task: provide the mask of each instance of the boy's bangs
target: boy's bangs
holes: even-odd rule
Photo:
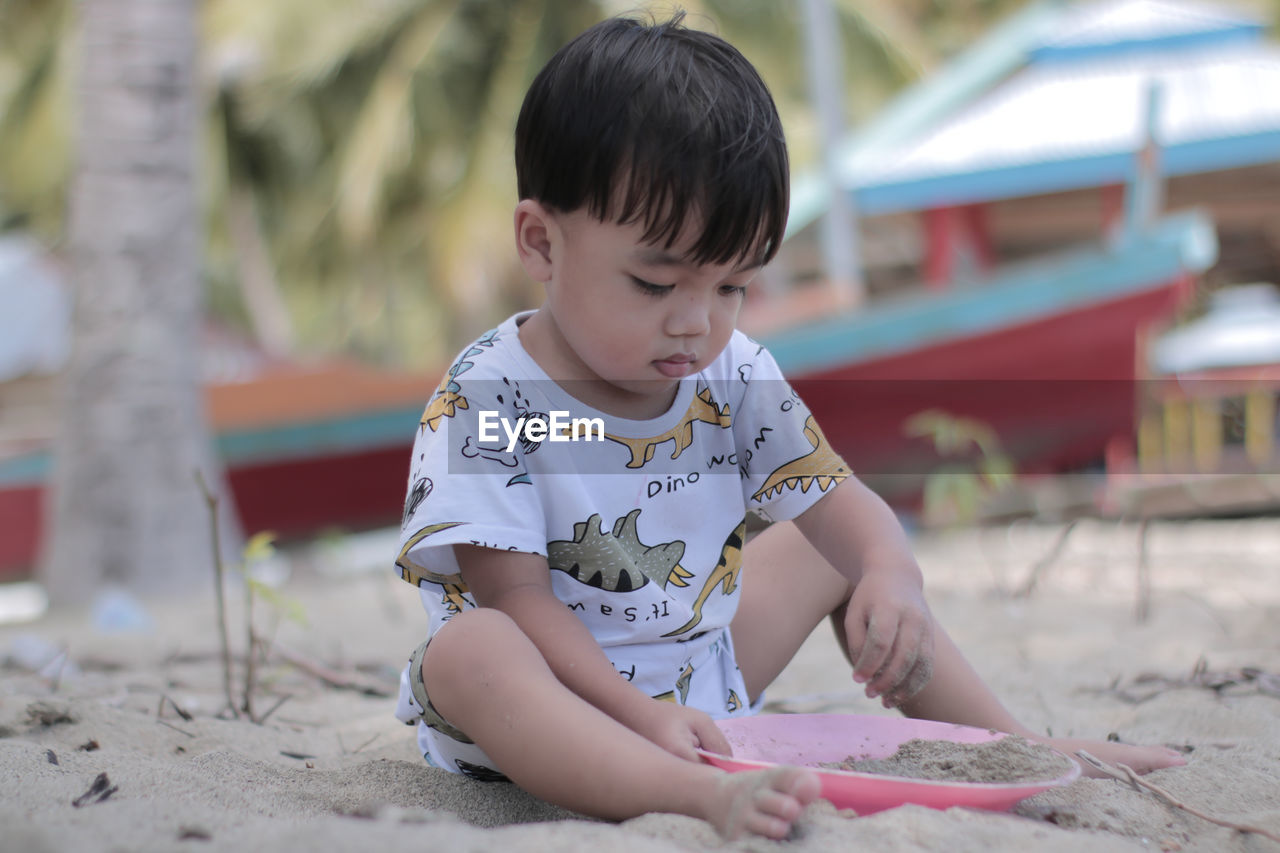
[[[636,163],[633,154],[632,163],[614,185],[615,198],[594,198],[591,212],[598,217],[626,224],[643,223],[644,241],[670,249],[688,228],[699,228],[698,236],[685,256],[689,262],[719,264],[743,262],[746,267],[766,264],[776,253],[784,232],[788,198],[786,172],[771,174],[757,159],[744,169],[708,160],[690,163],[686,158],[653,158],[648,162]]]

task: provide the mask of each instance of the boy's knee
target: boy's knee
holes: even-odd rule
[[[513,620],[501,611],[490,608],[473,608],[456,615],[433,636],[423,658],[423,679],[428,684],[455,683],[459,678],[469,681],[475,680],[476,674],[492,668],[494,661],[500,658],[510,658],[513,653],[519,655],[521,647],[533,645]]]

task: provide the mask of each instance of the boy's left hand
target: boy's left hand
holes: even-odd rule
[[[911,698],[927,684],[932,674],[934,651],[933,620],[919,584],[903,573],[890,570],[864,571],[850,599],[844,621],[844,626],[850,657],[854,662],[853,679],[866,685],[866,695],[870,698],[882,697],[884,707],[894,707]]]

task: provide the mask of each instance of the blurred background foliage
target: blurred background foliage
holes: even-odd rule
[[[202,0],[204,138],[202,183],[207,236],[204,277],[211,315],[283,356],[348,354],[386,365],[436,368],[469,338],[514,309],[536,305],[538,294],[520,273],[510,248],[510,214],[516,197],[510,140],[527,83],[558,46],[603,17],[643,9],[664,18],[674,5],[568,0]],[[25,229],[56,251],[62,246],[73,143],[74,0],[0,0],[0,230]],[[962,48],[1025,0],[832,0],[842,22],[847,120],[855,127],[896,91]],[[719,32],[756,64],[778,100],[797,172],[816,159],[815,121],[808,104],[800,0],[685,0],[689,25]]]

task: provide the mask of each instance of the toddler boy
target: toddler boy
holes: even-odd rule
[[[779,248],[787,215],[789,177],[783,131],[769,92],[751,65],[723,39],[683,27],[679,18],[660,24],[614,19],[593,27],[560,50],[534,80],[522,108],[516,134],[515,246],[526,272],[546,287],[541,308],[509,318],[463,351],[429,402],[415,443],[397,567],[417,587],[429,617],[427,636],[403,674],[398,717],[418,724],[422,754],[435,765],[483,779],[509,778],[539,797],[583,813],[617,819],[663,810],[707,818],[729,837],[748,831],[779,839],[819,788],[814,772],[801,768],[729,775],[700,762],[695,749],[729,751],[713,719],[749,714],[816,624],[829,618],[867,695],[918,716],[1033,735],[1007,713],[931,618],[907,539],[889,508],[854,478],[765,349],[734,329],[746,288]],[[1145,769],[1179,762],[1170,751],[1088,742],[1089,749]]]

